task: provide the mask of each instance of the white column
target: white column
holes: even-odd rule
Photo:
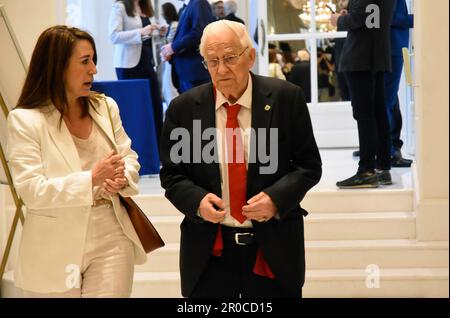
[[[416,182],[417,186],[416,206],[417,212],[417,236],[419,240],[449,240],[449,205],[448,201],[449,189],[449,84],[449,44],[448,40],[449,32],[449,0],[415,0],[415,26],[414,33],[415,53],[414,60],[416,68],[415,81],[417,136]]]

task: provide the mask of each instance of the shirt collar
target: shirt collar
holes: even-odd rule
[[[251,109],[252,99],[252,76],[249,74],[248,84],[246,89],[243,94],[234,104],[238,104],[248,109]],[[220,91],[215,88],[216,92],[216,100],[215,109],[217,110],[226,103],[231,104]]]

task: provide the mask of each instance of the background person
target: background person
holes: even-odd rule
[[[111,41],[115,44],[115,51],[114,64],[116,68],[116,75],[119,80],[128,79],[148,79],[150,83],[150,88],[157,140],[159,146],[163,117],[162,108],[161,91],[158,82],[158,78],[154,68],[156,65],[154,44],[152,40],[152,35],[159,35],[158,26],[155,21],[154,16],[154,12],[150,0],[117,0],[112,7],[109,23],[109,32]]]
[[[202,66],[202,59],[198,51],[200,41],[204,28],[210,23],[215,21],[209,4],[207,0],[190,0],[180,17],[180,21],[173,42],[163,46],[161,53],[162,59],[168,61],[170,60],[179,79],[180,87],[179,92],[182,93],[202,84],[210,82],[210,77],[208,73]]]

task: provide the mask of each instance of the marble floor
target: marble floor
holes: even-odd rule
[[[356,173],[359,158],[352,157],[352,152],[356,149],[321,149],[320,151],[323,164],[323,174],[321,180],[318,185],[314,187],[312,191],[338,191],[335,185],[337,181],[339,181],[349,177]],[[384,190],[394,189],[413,189],[413,180],[411,168],[392,168],[391,173],[394,185],[379,187]],[[142,176],[139,184],[140,186],[141,195],[148,195],[163,194],[164,192],[160,185],[159,175],[153,175],[149,176]],[[342,191],[359,191],[357,190],[339,190]],[[407,159],[415,159],[410,157]]]

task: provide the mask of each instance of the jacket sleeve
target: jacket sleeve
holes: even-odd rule
[[[345,16],[341,16],[338,20],[338,31],[347,31],[359,29],[365,27],[366,19],[368,15],[366,8],[371,4],[372,0],[352,0],[350,3],[349,13]]]
[[[115,140],[119,153],[125,162],[125,176],[128,181],[128,186],[119,191],[119,194],[124,197],[128,197],[136,195],[139,193],[139,189],[138,185],[139,179],[139,173],[140,165],[138,161],[138,155],[131,147],[132,142],[123,128],[118,105],[112,98],[107,97],[107,107],[109,107],[114,131]]]
[[[396,27],[404,28],[406,29],[413,28],[414,24],[414,16],[411,14],[407,14],[407,12],[406,3],[402,0],[397,0],[396,2],[396,6],[391,26]],[[399,5],[403,6],[399,8]]]
[[[41,133],[38,126],[47,124],[41,119],[29,115],[30,111],[17,109],[11,112],[8,117],[8,127],[7,156],[13,179],[14,185],[19,195],[27,207],[34,210],[75,207],[80,206],[90,206],[93,202],[92,179],[91,171],[86,171],[76,172],[63,176],[50,178],[45,175],[44,170],[44,163],[41,154],[46,149],[42,147],[40,140]]]
[[[166,190],[165,195],[170,202],[181,212],[196,222],[200,222],[204,221],[197,214],[200,202],[209,192],[201,187],[196,185],[189,177],[186,171],[183,163],[177,163],[172,160],[170,153],[172,148],[177,141],[170,138],[173,130],[182,126],[178,118],[181,116],[176,110],[177,98],[167,110],[161,138],[161,148],[160,152],[162,163],[162,168],[160,172],[160,178],[162,187]],[[186,106],[181,104],[178,106]]]
[[[285,218],[289,212],[298,207],[308,191],[319,182],[322,172],[320,155],[315,141],[310,117],[306,103],[300,88],[297,88],[294,102],[292,106],[291,115],[292,121],[290,134],[297,137],[293,138],[291,153],[291,159],[293,167],[292,171],[284,176],[272,185],[262,191],[270,196],[277,208],[281,221]]]
[[[124,30],[124,19],[126,16],[125,6],[121,3],[117,2],[113,4],[109,20],[109,35],[110,39],[113,44],[138,44],[142,43],[141,32],[141,28],[130,30]]]
[[[204,29],[207,25],[213,21],[212,11],[210,6],[206,0],[196,1],[192,3],[193,7],[188,9],[193,13],[191,18],[192,24],[190,30],[184,34],[181,38],[177,37],[174,40],[172,44],[172,48],[175,53],[180,53],[180,50],[195,50],[198,48]]]

